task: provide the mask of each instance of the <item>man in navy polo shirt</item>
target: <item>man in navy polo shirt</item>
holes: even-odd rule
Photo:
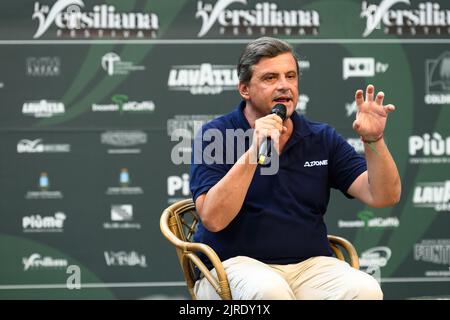
[[[365,144],[365,160],[331,127],[325,124],[310,121],[294,112],[298,99],[298,86],[299,68],[292,47],[283,41],[265,36],[249,43],[242,54],[238,66],[239,92],[243,99],[235,110],[204,125],[195,140],[190,184],[195,204],[201,220],[194,239],[212,247],[222,260],[229,280],[233,299],[383,299],[382,291],[374,278],[333,257],[327,238],[327,230],[323,219],[329,200],[330,188],[338,188],[349,198],[353,197],[373,207],[391,206],[399,201],[401,185],[396,166],[383,140],[387,114],[395,109],[393,105],[383,105],[384,94],[380,91],[375,97],[373,85],[368,85],[365,98],[361,89],[355,95],[358,111],[353,127]],[[264,174],[266,167],[256,164],[261,145],[268,136],[274,143],[273,155],[277,165],[275,172]],[[199,278],[194,287],[198,299],[218,299],[219,297],[206,278]],[[270,110],[277,104],[284,104],[287,110],[287,117],[284,121]],[[207,258],[202,256],[203,263],[212,268]]]

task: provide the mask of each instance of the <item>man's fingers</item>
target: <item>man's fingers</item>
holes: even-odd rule
[[[273,141],[278,142],[280,137],[280,132],[276,130],[271,130],[270,132],[270,136]]]
[[[389,113],[395,110],[395,106],[391,104],[387,104],[389,105],[384,106],[384,111],[385,109],[386,113]]]
[[[366,89],[366,101],[370,102],[374,100],[374,86],[372,85],[368,85]]]
[[[379,93],[377,94],[375,102],[379,105],[382,105],[383,103],[384,96],[384,92],[380,91],[381,92],[377,92]]]
[[[363,92],[362,90],[357,90],[355,94],[355,100],[356,104],[358,107],[362,104],[364,103]]]

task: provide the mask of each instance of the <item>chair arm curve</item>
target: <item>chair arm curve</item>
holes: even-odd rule
[[[354,246],[347,240],[341,237],[333,235],[328,235],[328,239],[330,243],[336,247],[338,245],[342,246],[348,253],[351,266],[356,269],[359,269],[359,258],[357,254],[357,252]]]
[[[227,276],[222,263],[215,251],[208,245],[201,243],[190,242],[182,241],[173,234],[169,227],[169,220],[171,213],[169,208],[162,213],[160,220],[160,228],[163,234],[169,242],[170,242],[183,253],[183,259],[187,258],[193,262],[204,275],[222,298],[226,300],[231,300],[231,293]],[[201,252],[210,260],[217,273],[217,281],[202,261],[192,252]]]

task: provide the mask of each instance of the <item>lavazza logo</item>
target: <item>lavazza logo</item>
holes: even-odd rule
[[[319,34],[320,20],[319,12],[312,10],[293,10],[279,9],[277,3],[267,2],[259,2],[255,4],[254,8],[246,9],[241,7],[237,9],[228,9],[229,6],[236,3],[243,5],[247,5],[247,0],[219,0],[214,4],[201,1],[197,1],[197,11],[195,17],[201,19],[202,25],[197,37],[202,37],[206,35],[216,23],[219,25],[219,34],[224,35],[232,35],[236,36],[243,35],[251,36],[264,35],[317,35]]]
[[[57,212],[52,216],[42,216],[38,214],[34,215],[26,216],[22,218],[22,222],[23,232],[63,232],[64,224],[66,219],[66,215],[62,212]]]
[[[413,196],[413,201],[414,207],[419,208],[433,208],[437,212],[445,211],[450,212],[450,181],[448,180],[443,182],[429,182],[419,183],[415,188]]]
[[[22,110],[22,114],[36,117],[37,118],[47,118],[61,115],[65,113],[65,108],[64,103],[56,101],[52,101],[44,99],[39,101],[28,101],[23,104]]]
[[[434,132],[432,133],[426,133],[421,136],[417,135],[411,136],[409,138],[408,149],[410,157],[410,163],[415,164],[441,164],[450,163],[450,137],[443,137],[439,132]]]
[[[24,139],[20,140],[17,145],[17,152],[20,153],[65,153],[70,152],[70,144],[44,144],[43,139],[39,138],[34,140]]]
[[[410,0],[382,0],[378,5],[374,4],[370,4],[366,1],[362,2],[361,18],[366,18],[366,27],[363,33],[363,37],[367,37],[376,29],[383,29],[385,34],[402,35],[441,35],[446,36],[450,34],[450,10],[442,9],[438,3],[429,1],[425,2],[420,2],[413,8],[409,9],[404,5],[411,6]],[[395,9],[393,7],[398,4],[403,4]]]
[[[231,65],[213,65],[209,63],[204,63],[200,65],[181,65],[173,66],[169,73],[168,86],[170,90],[179,91],[187,91],[194,95],[206,95],[219,94],[223,91],[236,91],[239,80],[237,74],[236,67]]]
[[[424,98],[425,103],[429,105],[450,105],[450,52],[447,51],[442,54],[436,59],[427,59],[425,65],[425,80],[426,84],[425,90],[426,94]],[[450,10],[449,13],[450,16]]]
[[[35,2],[32,19],[38,21],[38,27],[33,38],[39,38],[49,29],[52,24],[57,26],[56,37],[69,37],[73,38],[80,37],[88,38],[92,37],[99,38],[107,37],[116,38],[156,38],[159,27],[158,17],[155,13],[139,12],[117,12],[115,6],[103,4],[93,6],[92,11],[81,11],[85,4],[80,0],[57,0],[52,7]]]

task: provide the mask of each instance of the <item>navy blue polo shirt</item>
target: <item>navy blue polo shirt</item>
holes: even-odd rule
[[[261,175],[261,165],[257,168],[240,211],[227,227],[218,232],[210,232],[200,222],[193,241],[204,243],[212,247],[222,261],[240,255],[251,257],[269,264],[286,264],[297,263],[314,256],[331,256],[332,254],[327,238],[327,229],[323,219],[329,202],[330,188],[337,188],[350,198],[346,192],[355,179],[366,170],[366,161],[333,128],[326,124],[310,121],[294,112],[291,117],[294,129],[279,158],[279,171],[274,175]],[[190,186],[194,201],[223,178],[233,165],[222,161],[211,163],[211,159],[207,159],[206,163],[192,163],[190,173]],[[249,130],[250,126],[243,113],[245,102],[243,101],[234,111],[209,122],[202,127],[201,134],[205,133],[208,129],[214,129],[223,134],[223,144],[225,150],[225,135],[227,129],[238,129]],[[194,141],[194,154],[205,150],[211,142],[202,140],[199,132]],[[211,264],[206,257],[200,255],[205,264],[211,268]],[[235,160],[239,158],[236,145],[233,151]],[[221,154],[216,149],[216,153],[205,152],[214,156]],[[223,151],[223,161],[230,149]],[[245,141],[245,150],[249,149],[249,141]]]

